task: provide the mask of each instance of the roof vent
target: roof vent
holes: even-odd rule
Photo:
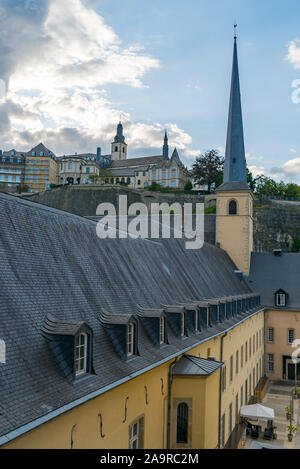
[[[235,270],[234,272],[240,281],[242,281],[244,277],[244,276],[243,272],[239,270]]]
[[[280,257],[282,254],[282,250],[280,249],[275,249],[274,248],[273,253],[275,257]]]

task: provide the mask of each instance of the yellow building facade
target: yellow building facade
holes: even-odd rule
[[[42,192],[50,188],[50,184],[57,184],[57,174],[58,168],[56,159],[53,153],[48,150],[43,144],[39,144],[39,145],[26,154],[25,173],[25,185],[29,187],[29,192]]]
[[[263,331],[264,325],[264,315],[261,311],[246,319],[225,333],[209,340],[190,350],[187,355],[205,358],[210,357],[223,362],[225,366],[208,377],[182,377],[174,376],[171,386],[169,448],[213,449],[227,442],[231,432],[239,418],[238,414],[241,406],[254,394],[254,388],[263,374],[262,364],[264,353]],[[168,448],[168,401],[169,371],[174,358],[133,379],[58,416],[5,445],[6,449],[54,448],[63,449],[99,449],[103,448],[118,449],[128,449],[130,445],[130,431],[136,422],[143,421],[143,428],[139,447],[150,449],[161,449]],[[187,403],[189,410],[189,435],[187,444],[176,444],[176,435],[177,409],[180,403]]]

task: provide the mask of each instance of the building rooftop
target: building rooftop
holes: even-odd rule
[[[246,318],[235,317],[196,334],[191,333],[183,340],[169,328],[167,346],[160,348],[154,345],[139,318],[141,311],[149,309],[158,310],[164,309],[164,305],[176,305],[206,298],[216,298],[249,293],[250,289],[245,282],[238,279],[234,272],[236,267],[225,252],[211,245],[205,244],[201,250],[186,250],[182,239],[163,239],[156,241],[137,239],[98,239],[95,222],[30,201],[0,193],[0,245],[1,267],[0,338],[6,342],[7,362],[0,365],[0,445],[9,440],[2,436],[14,431],[25,431],[43,421],[116,386],[173,357],[185,352],[213,335],[219,334]],[[50,345],[42,332],[56,333],[60,330],[73,334],[83,323],[93,331],[93,367],[94,373],[74,385],[66,376],[55,360]],[[101,320],[108,320],[115,314],[117,323],[126,322],[131,315],[135,315],[138,325],[138,356],[126,362],[120,358]]]

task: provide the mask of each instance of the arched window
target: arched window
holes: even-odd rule
[[[185,403],[181,403],[178,405],[177,412],[177,443],[183,443],[187,444],[188,442],[188,405]]]
[[[235,200],[231,200],[229,204],[229,215],[237,215],[237,202]]]

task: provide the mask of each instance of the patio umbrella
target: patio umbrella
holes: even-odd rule
[[[246,405],[241,407],[240,416],[243,417],[253,420],[274,420],[275,415],[274,414],[274,410],[271,408],[266,407],[261,405],[262,404],[256,404],[252,405]]]

